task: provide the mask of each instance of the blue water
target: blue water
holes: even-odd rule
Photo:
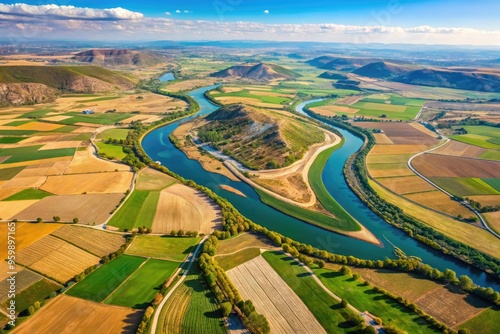
[[[466,274],[478,284],[498,289],[495,280],[481,271],[449,256],[445,256],[410,237],[405,233],[382,220],[369,209],[349,188],[344,178],[342,170],[347,159],[362,146],[362,140],[347,131],[336,128],[345,138],[345,144],[331,155],[323,172],[322,177],[326,187],[337,202],[341,205],[356,219],[366,227],[382,242],[382,247],[321,229],[284,214],[262,203],[254,189],[242,182],[235,182],[224,176],[204,170],[198,161],[188,159],[184,153],[173,146],[168,137],[183,120],[157,129],[145,136],[142,145],[153,161],[159,161],[171,170],[187,179],[192,179],[197,183],[205,186],[227,199],[245,216],[259,224],[296,240],[334,253],[375,260],[389,258],[395,258],[392,247],[387,240],[403,250],[408,255],[418,256],[426,263],[441,270],[448,268],[454,270],[459,275]],[[218,108],[204,98],[203,93],[217,86],[209,86],[194,91],[189,94],[200,104],[201,110],[196,116],[191,116],[187,120],[213,112]],[[245,194],[246,198],[221,189],[219,185],[228,185],[239,190]],[[305,103],[298,107],[303,107]]]
[[[159,79],[160,82],[167,82],[173,80],[175,80],[175,78],[173,74],[174,73],[168,72],[170,73],[166,73],[162,75]]]

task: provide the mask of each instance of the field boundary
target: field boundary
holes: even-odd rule
[[[108,296],[99,303],[104,304],[109,305],[104,302],[119,289],[127,280],[143,266],[146,265],[144,264],[150,260],[147,257],[146,260],[139,265],[131,274],[127,276],[127,278],[122,281],[112,292],[108,294]]]

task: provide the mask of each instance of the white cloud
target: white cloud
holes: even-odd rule
[[[267,10],[264,10],[264,14],[269,14],[269,10],[265,9]]]
[[[189,10],[184,10],[183,12],[185,13],[189,13]]]
[[[0,3],[0,14],[15,16],[39,18],[66,19],[91,20],[133,20],[140,19],[144,17],[143,13],[129,11],[120,7],[105,9],[97,9],[69,6],[60,6],[53,4],[36,6],[20,3],[12,4],[12,5]]]
[[[174,12],[178,14],[182,12],[180,10],[176,10],[176,11]]]
[[[171,14],[171,12],[167,12],[169,11],[165,12],[165,14],[170,16]]]

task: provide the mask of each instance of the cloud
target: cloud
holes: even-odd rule
[[[166,15],[171,15],[171,12],[167,12],[169,11],[165,12]]]
[[[67,19],[90,20],[102,21],[109,20],[133,20],[140,19],[144,17],[143,13],[129,11],[120,7],[105,9],[97,9],[68,6],[60,6],[53,4],[36,6],[20,3],[12,4],[12,5],[0,3],[0,14],[21,17],[43,18],[60,19],[62,20]]]
[[[269,14],[269,10],[265,9],[267,10],[264,10],[264,14]]]
[[[176,11],[174,12],[178,14],[182,12],[180,10],[176,10]]]
[[[189,13],[189,10],[184,10],[183,12],[185,13]]]

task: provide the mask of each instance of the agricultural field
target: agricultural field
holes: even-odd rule
[[[489,226],[498,233],[500,233],[500,211],[495,211],[497,212],[483,213],[484,218],[487,220]],[[499,203],[498,201],[495,203]]]
[[[95,143],[97,147],[100,154],[105,154],[106,157],[112,160],[121,160],[125,158],[126,154],[123,150],[123,146],[114,144],[110,144],[100,141]]]
[[[458,329],[468,329],[472,334],[495,333],[498,329],[500,309],[492,307],[482,311],[476,316],[462,324],[458,326]]]
[[[49,176],[44,184],[39,189],[52,193],[62,195],[89,193],[103,193],[107,194],[114,193],[125,193],[131,186],[133,176],[133,172],[110,172],[106,173],[95,173],[90,178],[88,174],[80,174],[56,176]]]
[[[34,146],[28,146],[12,148],[0,148],[0,156],[9,158],[2,161],[1,164],[10,164],[44,159],[64,157],[69,156],[73,156],[75,152],[75,148],[71,148],[51,149],[42,150],[43,145],[36,145]]]
[[[496,127],[484,126],[462,126],[467,132],[467,134],[461,135],[457,135],[451,136],[452,139],[468,144],[480,147],[487,149],[500,150],[500,129]]]
[[[99,258],[58,238],[48,235],[34,242],[17,253],[16,259],[18,263],[57,281],[62,283],[66,282],[89,267],[99,263]]]
[[[219,310],[217,303],[211,291],[206,285],[198,267],[197,263],[194,263],[190,270],[189,274],[184,281],[172,294],[161,311],[157,329],[157,333],[163,334],[172,333],[227,333],[222,315]]]
[[[120,228],[122,230],[126,230],[130,231],[137,227],[151,227],[152,225],[160,195],[160,191],[135,190],[127,199],[121,208],[113,216],[107,224],[113,226]]]
[[[235,236],[219,241],[217,247],[217,254],[220,255],[229,254],[247,248],[251,248],[268,249],[276,247],[270,242],[268,238],[260,234],[249,232],[243,232]]]
[[[241,265],[255,258],[260,256],[261,252],[259,248],[246,248],[231,254],[225,255],[216,255],[216,260],[219,265],[226,271],[232,269]]]
[[[276,108],[281,109],[284,105],[289,103],[294,96],[295,95],[288,92],[278,91],[274,89],[262,89],[258,87],[247,86],[242,87],[234,86],[236,87],[230,86],[222,88],[223,92],[212,92],[210,95],[216,100],[223,104],[242,103],[258,107]]]
[[[353,125],[369,129],[380,129],[395,145],[425,145],[430,147],[436,145],[439,141],[435,133],[433,137],[427,132],[422,130],[423,126],[421,127],[411,126],[415,123],[386,122],[355,122]]]
[[[16,293],[18,294],[44,278],[42,276],[27,269],[21,268],[23,267],[18,267],[16,271]],[[9,272],[8,267],[4,267],[0,264],[0,269],[2,269],[2,277],[0,277],[0,305],[4,305],[4,304],[8,299],[8,294],[10,282],[5,279],[10,276],[6,273]],[[3,277],[5,273],[7,277]],[[1,264],[6,263],[5,261]]]
[[[126,240],[124,236],[120,234],[116,234],[95,229],[75,226],[65,225],[60,228],[51,234],[52,235],[64,240],[97,256],[102,257],[110,254],[116,251],[124,244]]]
[[[156,236],[142,236],[140,235],[135,237],[133,241],[128,248],[126,252],[128,254],[138,256],[155,258],[181,262],[186,258],[189,253],[193,251],[201,239],[202,238]]]
[[[159,291],[162,285],[175,271],[178,267],[180,263],[154,259],[149,259],[144,263],[132,274],[115,290],[103,302],[109,304],[130,307],[136,309],[145,309],[149,306],[151,301]]]
[[[327,333],[307,307],[281,277],[273,269],[261,256],[256,258],[226,272],[233,283],[241,294],[243,298],[252,300],[257,311],[268,318],[272,333],[312,332],[317,333]]]
[[[21,292],[16,294],[16,314],[22,313],[26,310],[37,301],[42,301],[46,298],[50,296],[50,294],[60,289],[62,286],[44,278],[38,281],[26,288]],[[0,306],[5,310],[10,301],[10,299]]]
[[[125,140],[130,130],[129,129],[119,128],[110,128],[112,129],[107,129],[101,132],[100,132],[96,135],[96,139],[101,140],[113,139],[120,140]]]
[[[148,190],[150,191],[155,190],[161,190],[177,182],[175,178],[171,177],[164,173],[160,172],[148,167],[140,171],[137,177],[136,184],[136,190]]]
[[[94,155],[94,150],[93,146],[89,146],[85,151],[77,151],[73,159],[65,171],[65,175],[68,174],[94,173],[101,172],[126,171],[130,171],[130,167],[125,165],[105,160],[99,159]]]
[[[64,295],[60,295],[50,302],[40,310],[31,318],[13,331],[12,333],[38,333],[42,334],[59,333],[71,334],[75,333],[75,328],[84,333],[92,332],[97,333],[134,333],[143,315],[142,311],[96,303]],[[77,318],[74,314],[78,314]]]

